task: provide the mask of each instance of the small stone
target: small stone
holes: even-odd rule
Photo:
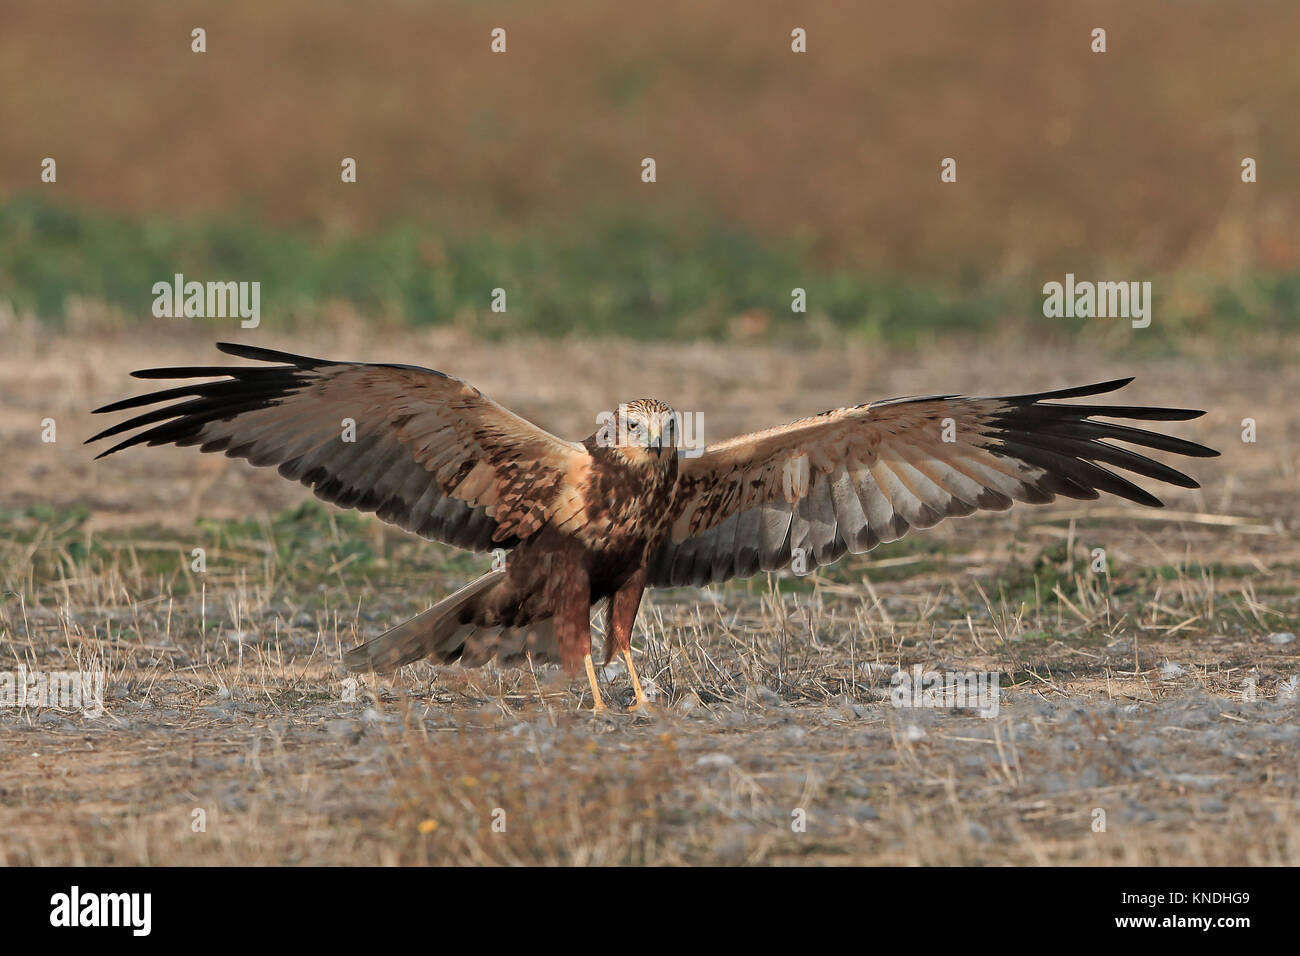
[[[868,712],[866,708],[859,704],[847,694],[842,694],[830,701],[830,707],[841,716],[846,719],[853,719],[865,717]]]
[[[1278,632],[1270,634],[1265,637],[1265,641],[1274,645],[1286,645],[1294,642],[1296,638],[1294,633],[1288,632]]]
[[[1164,680],[1172,680],[1181,676],[1185,673],[1185,669],[1179,664],[1170,662],[1166,659],[1158,668],[1160,678]]]
[[[1168,779],[1180,785],[1202,790],[1208,790],[1220,785],[1222,779],[1219,775],[1207,774],[1183,773],[1169,774]]]
[[[673,709],[677,714],[686,715],[692,713],[699,709],[703,705],[697,693],[693,691],[688,691],[673,705]]]
[[[718,753],[706,755],[697,759],[696,766],[710,768],[722,768],[734,766],[736,762],[733,758],[725,754]]]
[[[759,685],[755,690],[755,694],[758,700],[766,706],[773,707],[780,707],[783,703],[782,698],[776,692],[765,686]]]

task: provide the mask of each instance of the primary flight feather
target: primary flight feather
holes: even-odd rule
[[[608,424],[580,443],[565,441],[509,411],[459,379],[417,366],[330,361],[222,342],[220,351],[267,364],[142,370],[136,378],[187,380],[186,384],[96,408],[106,413],[159,405],[98,433],[89,442],[133,432],[98,457],[138,444],[195,445],[277,469],[330,503],[365,511],[408,531],[473,551],[508,551],[504,569],[491,571],[418,616],[345,654],[349,668],[387,670],[426,657],[438,663],[560,661],[572,672],[585,665],[598,709],[602,706],[590,657],[590,608],[607,601],[606,661],[619,651],[627,660],[640,707],[647,706],[629,653],[632,630],[644,588],[704,584],[786,567],[798,553],[809,570],[954,516],[1065,497],[1094,500],[1102,491],[1156,508],[1162,502],[1115,470],[1187,488],[1199,487],[1193,479],[1124,445],[1195,457],[1215,457],[1214,449],[1143,428],[1101,420],[1184,421],[1204,414],[1196,410],[1061,403],[1118,390],[1132,379],[1016,396],[981,398],[947,395],[895,399],[844,408],[708,446],[697,456],[679,454],[676,412],[652,398],[622,404]]]

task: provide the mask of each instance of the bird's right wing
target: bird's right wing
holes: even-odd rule
[[[132,373],[146,379],[210,379],[119,401],[95,410],[102,413],[167,403],[99,432],[90,442],[142,428],[98,457],[138,444],[198,445],[202,452],[222,451],[258,466],[277,466],[281,475],[309,486],[318,497],[342,507],[376,512],[380,519],[422,536],[476,551],[510,547],[538,531],[560,507],[569,507],[571,477],[581,471],[589,457],[582,445],[564,441],[502,407],[468,384],[437,371],[411,366],[327,361],[258,348],[221,343],[222,352],[273,365],[152,369]]]

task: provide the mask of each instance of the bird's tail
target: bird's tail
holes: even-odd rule
[[[382,673],[427,657],[434,663],[445,664],[458,662],[464,666],[477,667],[494,658],[504,667],[525,665],[530,658],[535,663],[557,663],[561,661],[552,621],[548,615],[517,627],[481,626],[473,623],[480,602],[505,576],[505,571],[492,571],[458,590],[424,612],[344,654],[344,663],[351,670],[372,670]]]
[[[424,612],[377,637],[348,651],[344,656],[344,663],[351,670],[371,669],[382,673],[430,656],[437,662],[449,662],[460,658],[465,645],[464,636],[475,629],[470,622],[476,601],[505,577],[505,571],[494,570],[459,589]]]

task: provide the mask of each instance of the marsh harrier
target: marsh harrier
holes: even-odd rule
[[[1116,391],[1132,379],[1007,397],[929,396],[891,399],[839,409],[709,446],[696,456],[679,453],[680,421],[670,406],[655,400],[628,401],[600,430],[579,443],[563,440],[501,406],[461,380],[418,366],[330,361],[241,345],[219,344],[220,351],[267,365],[151,369],[132,373],[138,378],[197,380],[97,408],[100,413],[160,405],[100,432],[91,442],[140,428],[98,457],[138,444],[191,446],[269,466],[340,507],[375,512],[380,519],[421,536],[478,552],[506,551],[505,567],[489,572],[403,624],[347,652],[349,668],[388,671],[425,657],[437,663],[560,661],[572,675],[584,665],[596,709],[604,709],[591,659],[590,610],[607,601],[606,662],[619,652],[626,660],[639,708],[649,709],[629,651],[632,631],[644,589],[703,584],[785,568],[795,556],[810,570],[955,516],[1066,497],[1095,500],[1101,491],[1156,508],[1161,502],[1115,470],[1186,488],[1199,487],[1191,477],[1122,445],[1196,457],[1218,454],[1206,446],[1105,419],[1182,422],[1204,414],[1195,410],[1060,402]]]

